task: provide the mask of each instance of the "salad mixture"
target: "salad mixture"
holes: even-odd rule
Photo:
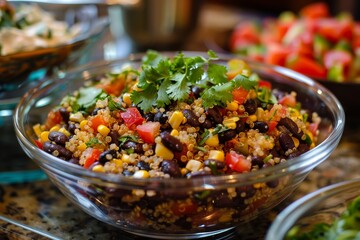
[[[16,8],[4,1],[0,1],[0,56],[33,50],[43,48],[52,47],[67,43],[77,35],[80,31],[80,26],[76,25],[71,27],[65,22],[56,20],[52,14],[41,9],[38,5],[32,4],[24,4],[20,5]]]
[[[272,64],[284,66],[319,80],[327,80],[339,82],[353,81],[357,82],[360,81],[360,24],[354,20],[350,14],[344,12],[332,17],[328,7],[324,2],[310,4],[301,9],[298,15],[291,12],[283,12],[277,19],[266,19],[262,22],[252,21],[241,22],[232,33],[229,44],[230,50],[235,53],[266,62]]]
[[[303,109],[300,102],[296,101],[296,92],[284,92],[274,88],[271,83],[263,80],[251,70],[247,63],[239,59],[231,59],[225,64],[217,64],[218,57],[210,50],[207,58],[200,56],[185,56],[182,52],[171,58],[149,50],[142,60],[141,70],[126,64],[120,72],[110,72],[95,76],[89,76],[83,87],[63,98],[60,104],[50,111],[45,123],[33,125],[37,137],[35,141],[39,148],[59,158],[95,172],[121,175],[132,178],[154,178],[158,179],[181,178],[189,179],[204,176],[247,173],[280,164],[307,151],[315,146],[318,133],[317,127],[321,120],[317,113]],[[170,196],[163,192],[128,190],[115,191],[94,186],[94,193],[90,194],[96,204],[103,204],[112,207],[108,214],[135,226],[141,223],[141,219],[147,219],[149,228],[162,229],[170,227],[184,229],[215,225],[212,221],[219,221],[219,215],[226,216],[220,220],[225,224],[232,222],[249,212],[256,211],[258,205],[284,186],[280,181],[272,181],[262,184],[256,184],[245,187],[186,193],[180,193]]]
[[[360,239],[360,196],[350,202],[347,207],[345,211],[340,215],[338,219],[331,224],[323,223],[316,224],[310,232],[304,233],[299,234],[299,227],[295,227],[290,230],[286,238],[288,240],[332,240],[339,239],[337,240],[348,239]]]

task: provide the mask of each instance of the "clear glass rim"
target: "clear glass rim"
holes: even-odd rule
[[[287,233],[296,221],[305,213],[319,203],[323,202],[323,200],[347,190],[356,189],[360,189],[360,178],[348,180],[327,186],[319,189],[313,192],[308,194],[292,203],[288,206],[277,216],[275,220],[271,225],[266,235],[265,240],[282,239],[286,236]]]
[[[31,156],[43,167],[60,170],[66,170],[67,174],[90,178],[94,181],[113,183],[129,184],[135,186],[141,186],[143,187],[161,182],[173,186],[188,186],[189,182],[194,186],[199,186],[204,185],[204,182],[218,185],[236,183],[243,183],[247,185],[253,183],[270,181],[281,176],[288,175],[293,172],[300,169],[318,165],[321,161],[325,160],[324,155],[328,154],[330,150],[335,148],[339,141],[343,132],[345,121],[345,113],[340,103],[332,93],[320,84],[305,76],[288,69],[282,67],[274,66],[253,62],[246,60],[250,65],[266,67],[279,74],[291,78],[297,79],[309,87],[317,89],[317,92],[321,99],[331,104],[334,120],[333,130],[326,139],[313,149],[303,154],[284,163],[268,168],[261,169],[255,172],[243,173],[218,176],[205,176],[200,178],[188,179],[168,179],[164,181],[157,179],[136,179],[118,175],[92,172],[83,168],[59,159],[43,151],[28,139],[25,133],[25,128],[22,119],[29,107],[29,101],[36,92],[46,87],[63,81],[63,77],[57,77],[48,80],[53,82],[49,84],[47,79],[37,86],[33,88],[26,94],[21,99],[15,110],[14,119],[14,124],[15,130],[18,140],[27,154]],[[68,71],[70,73],[82,71],[92,68],[106,67],[106,66],[118,63],[124,63],[141,59],[143,53],[129,55],[129,57],[108,61],[100,61],[80,66]],[[188,56],[195,55],[208,55],[203,52],[188,52],[184,51],[183,53]],[[218,54],[220,60],[227,60],[235,56],[224,54]],[[174,56],[174,52],[162,52],[163,55]],[[213,189],[213,186],[208,187]]]

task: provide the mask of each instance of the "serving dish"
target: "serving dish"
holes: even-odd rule
[[[78,64],[87,62],[91,53],[91,48],[101,35],[108,25],[108,18],[99,16],[96,13],[91,16],[82,15],[82,18],[77,17],[71,18],[66,12],[79,15],[86,7],[73,6],[75,7],[61,8],[64,12],[58,12],[56,8],[45,11],[57,16],[57,20],[67,22],[70,27],[77,25],[79,29],[75,37],[66,43],[51,47],[41,48],[4,55],[0,56],[0,109],[5,110],[12,109],[22,95],[29,89],[35,85],[38,80],[55,73],[59,70],[64,69],[70,66],[75,66]]]
[[[276,218],[272,224],[266,236],[266,240],[275,239],[292,239],[287,237],[288,233],[295,237],[295,230],[297,234],[310,232],[316,224],[327,224],[332,225],[348,207],[351,202],[360,196],[360,179],[351,179],[353,180],[348,180],[322,188],[299,199],[284,209]],[[288,232],[292,230],[292,234]],[[354,219],[356,221],[355,216]]]
[[[34,141],[37,137],[33,130],[33,125],[44,121],[47,117],[47,112],[54,106],[68,93],[84,85],[84,81],[92,76],[118,70],[125,66],[140,67],[143,55],[132,55],[127,59],[95,63],[74,69],[61,76],[43,82],[23,97],[16,110],[14,120],[15,130],[19,141],[25,152],[42,168],[57,187],[74,203],[90,215],[104,222],[129,232],[143,236],[167,239],[176,237],[185,239],[191,237],[196,238],[208,236],[226,231],[258,217],[284,200],[314,167],[326,159],[335,148],[339,141],[344,127],[344,112],[339,102],[328,90],[306,77],[284,68],[263,65],[253,62],[249,63],[251,68],[263,79],[270,81],[274,86],[284,91],[295,90],[298,94],[298,98],[304,108],[317,112],[322,119],[319,128],[318,145],[311,150],[286,162],[270,167],[260,169],[254,172],[214,176],[200,176],[189,179],[134,178],[85,170],[84,168],[50,155],[38,148]],[[241,198],[252,198],[254,190],[259,198],[251,203],[244,202],[247,207],[243,210],[238,198],[219,200],[224,196],[224,192],[233,190],[242,192]],[[161,209],[169,209],[168,204],[181,206],[171,212],[155,217],[152,213]],[[171,218],[174,214],[179,216],[178,220],[168,225],[163,223],[164,218]],[[129,203],[129,194],[140,194],[142,200]],[[215,62],[224,64],[233,56],[225,55]],[[194,199],[200,199],[198,208],[191,204]],[[185,53],[185,55],[204,55],[204,53]],[[176,53],[165,53],[173,57]],[[222,203],[219,205],[212,205],[217,201]],[[140,193],[147,193],[146,197]]]

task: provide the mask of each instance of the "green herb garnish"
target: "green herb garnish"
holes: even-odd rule
[[[87,142],[85,143],[87,147],[92,147],[99,144],[102,144],[102,142],[97,138],[94,137],[92,138]]]

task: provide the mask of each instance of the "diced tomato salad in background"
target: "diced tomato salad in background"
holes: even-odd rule
[[[291,12],[283,12],[277,19],[269,18],[265,19],[261,22],[257,21],[243,21],[234,30],[230,38],[229,47],[232,52],[249,57],[255,60],[263,61],[269,64],[284,66],[318,80],[326,80],[340,82],[349,81],[353,82],[360,81],[360,23],[356,22],[350,14],[346,13],[340,13],[335,16],[331,16],[328,5],[322,2],[310,4],[302,8],[297,15]]]

